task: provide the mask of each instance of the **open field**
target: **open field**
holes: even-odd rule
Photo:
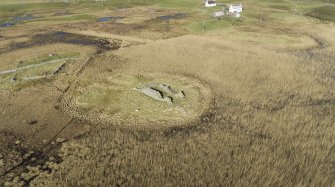
[[[219,11],[221,7],[204,9],[199,1],[185,0],[156,0],[118,1],[108,0],[103,3],[81,0],[67,2],[39,0],[2,0],[0,4],[0,186],[335,186],[335,28],[334,1],[298,1],[288,0],[274,1],[252,0],[242,1],[244,9],[239,20],[228,16],[218,20],[211,17],[212,11]],[[218,2],[225,4],[238,3],[230,0]]]

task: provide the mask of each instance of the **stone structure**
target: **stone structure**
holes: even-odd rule
[[[154,99],[159,101],[163,101],[169,103],[169,104],[173,104],[175,98],[180,98],[184,99],[185,98],[185,94],[184,91],[180,91],[178,92],[172,89],[171,86],[165,84],[151,83],[146,85],[141,88],[135,88],[135,90],[139,91],[144,94]]]
[[[152,88],[148,86],[146,87],[142,87],[144,88],[139,89],[140,92],[154,99],[161,101],[164,99],[163,93],[162,92]]]

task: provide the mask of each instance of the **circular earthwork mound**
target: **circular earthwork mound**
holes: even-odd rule
[[[211,91],[207,85],[196,79],[179,75],[151,73],[145,74],[132,74],[118,73],[97,82],[88,81],[76,87],[76,89],[70,91],[62,100],[62,105],[65,112],[77,119],[86,121],[96,124],[119,125],[129,127],[143,127],[156,128],[186,125],[197,119],[208,110],[212,99],[212,95]]]

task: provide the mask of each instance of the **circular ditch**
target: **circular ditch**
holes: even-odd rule
[[[75,89],[69,91],[62,101],[62,105],[65,112],[70,115],[79,120],[87,121],[91,123],[123,126],[128,127],[143,127],[156,128],[187,125],[196,120],[208,110],[212,99],[212,94],[210,89],[207,85],[196,79],[184,76],[168,74],[131,74],[119,73],[112,76],[104,78],[103,80],[94,82],[90,81],[84,82]]]

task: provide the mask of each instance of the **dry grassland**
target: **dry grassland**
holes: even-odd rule
[[[292,52],[268,50],[248,43],[238,43],[199,36],[186,36],[120,50],[109,54],[125,60],[117,67],[132,72],[161,72],[190,75],[210,83],[215,94],[215,104],[210,116],[205,116],[194,128],[174,129],[163,131],[119,130],[112,127],[100,127],[83,137],[65,144],[61,150],[64,160],[52,174],[41,175],[31,184],[39,186],[95,185],[106,186],[110,185],[139,186],[286,186],[334,186],[334,131],[335,112],[334,99],[334,69],[325,69],[335,57],[327,51],[315,49]],[[94,64],[85,72],[91,72],[102,68],[109,63]],[[309,54],[319,54],[308,59]],[[327,54],[333,57],[327,59]],[[92,170],[87,168],[97,168]]]
[[[70,117],[64,116],[62,112],[58,110],[57,104],[59,99],[74,78],[66,73],[72,74],[72,72],[76,72],[81,65],[86,61],[87,56],[91,56],[95,49],[88,47],[80,47],[75,45],[61,44],[53,44],[49,45],[34,47],[27,49],[22,49],[0,55],[2,68],[6,69],[17,66],[20,61],[26,61],[50,54],[61,53],[65,53],[69,51],[76,51],[80,53],[79,59],[75,62],[66,64],[64,68],[64,72],[61,72],[51,79],[34,81],[28,81],[16,84],[6,89],[1,87],[0,92],[0,114],[1,124],[0,128],[1,134],[0,143],[1,161],[3,164],[0,168],[0,184],[4,185],[4,181],[8,181],[8,176],[20,174],[30,161],[29,160],[33,158],[39,162],[49,157],[56,155],[50,147],[56,147],[60,144],[55,144],[55,140],[60,137],[68,139],[84,132],[85,128],[74,123],[64,131],[64,126],[72,120]],[[12,173],[5,173],[13,169]]]

